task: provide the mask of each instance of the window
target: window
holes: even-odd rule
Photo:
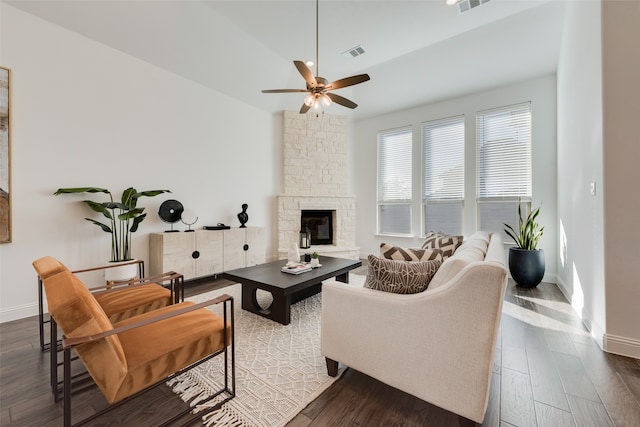
[[[412,167],[412,131],[410,127],[380,132],[378,136],[378,233],[383,234],[411,234]]]
[[[423,139],[423,175],[424,179],[423,194],[423,207],[424,229],[425,233],[431,230],[440,231],[450,234],[458,235],[462,234],[462,227],[464,192],[464,147],[465,141],[464,116],[450,118],[424,123],[422,127]]]
[[[480,230],[503,232],[503,222],[514,226],[518,225],[517,208],[519,199],[524,200],[526,212],[530,209],[531,192],[531,108],[530,103],[516,105],[477,113],[477,174],[479,226]]]

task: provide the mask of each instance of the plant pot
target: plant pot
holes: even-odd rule
[[[126,281],[138,277],[138,268],[139,264],[133,260],[130,261],[114,262],[108,262],[108,266],[114,265],[123,264],[116,267],[108,268],[104,270],[105,276],[105,281],[110,282],[115,282]]]
[[[541,281],[544,275],[545,269],[545,260],[543,250],[529,250],[511,247],[509,251],[509,269],[514,280],[518,286],[529,288],[536,287]]]
[[[318,267],[319,265],[319,258],[312,258],[310,264],[311,267],[314,268]]]

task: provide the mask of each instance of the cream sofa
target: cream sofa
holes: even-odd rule
[[[483,422],[487,407],[495,347],[501,317],[502,305],[507,283],[507,273],[504,263],[504,249],[500,236],[478,232],[465,241],[441,266],[425,292],[410,295],[389,293],[334,281],[324,282],[322,291],[321,348],[330,375],[336,376],[339,362],[430,403],[459,415],[460,425],[471,425]]]

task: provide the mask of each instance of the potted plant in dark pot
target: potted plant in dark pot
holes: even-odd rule
[[[543,234],[544,227],[540,227],[536,220],[540,212],[540,207],[530,212],[524,220],[520,202],[518,206],[519,226],[518,231],[506,223],[504,231],[516,242],[516,247],[511,247],[509,251],[509,267],[512,277],[519,286],[530,288],[537,286],[541,281],[544,275],[545,269],[545,261],[543,249],[537,249],[538,243]]]
[[[139,225],[145,218],[144,207],[137,207],[139,197],[151,197],[170,191],[166,190],[155,190],[138,192],[135,188],[131,187],[124,190],[120,202],[115,202],[110,191],[104,188],[92,187],[80,187],[76,188],[59,188],[53,195],[85,193],[103,193],[109,195],[109,200],[104,202],[97,202],[90,200],[83,200],[92,210],[101,214],[108,220],[103,223],[90,218],[84,219],[98,226],[104,231],[111,234],[111,263],[126,263],[133,260],[131,254],[132,234],[138,230]],[[119,271],[115,268],[105,269],[105,279],[109,281],[126,280],[136,276],[137,266],[129,264],[125,266],[130,271]]]

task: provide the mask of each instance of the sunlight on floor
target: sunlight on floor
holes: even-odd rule
[[[504,300],[503,309],[503,313],[533,326],[574,334],[582,337],[590,335],[585,328],[573,326],[528,309],[519,306],[513,303]],[[543,301],[546,303],[554,303],[551,301]],[[535,304],[540,303],[538,299]],[[567,310],[563,309],[560,311],[564,312]],[[556,309],[554,306],[550,308]]]

